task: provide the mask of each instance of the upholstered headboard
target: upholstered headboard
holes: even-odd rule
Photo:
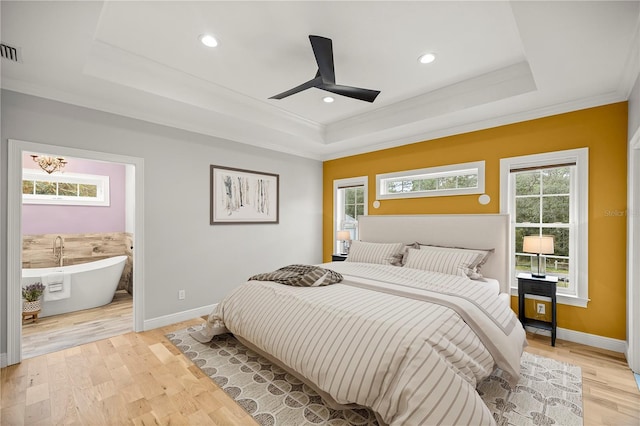
[[[501,292],[509,293],[509,243],[509,216],[504,214],[454,214],[450,215],[380,215],[360,216],[358,220],[359,232],[359,239],[368,242],[389,242],[418,243],[481,249],[496,249],[482,268],[481,273],[485,276],[497,279],[500,283]]]

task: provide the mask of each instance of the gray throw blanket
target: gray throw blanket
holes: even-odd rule
[[[295,264],[286,266],[272,272],[258,274],[249,278],[249,280],[270,281],[292,286],[306,287],[317,286],[322,286],[341,282],[343,279],[342,275],[334,271],[316,266],[308,265]]]

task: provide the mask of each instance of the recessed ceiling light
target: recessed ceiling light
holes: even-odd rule
[[[421,55],[418,59],[418,61],[422,64],[427,64],[432,63],[435,59],[435,55],[432,53],[428,53]]]
[[[208,47],[216,47],[218,44],[218,40],[217,42],[216,38],[211,35],[207,34],[204,34],[199,36],[199,38],[202,43],[203,44]]]
[[[334,98],[330,96],[327,96],[322,99],[325,103],[330,103],[334,102]]]

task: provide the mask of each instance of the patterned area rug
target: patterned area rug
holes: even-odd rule
[[[168,339],[241,406],[261,425],[316,425],[320,424],[336,426],[357,425],[378,425],[375,416],[369,409],[333,410],[325,405],[317,393],[297,379],[244,346],[231,335],[216,336],[209,344],[199,343],[188,334],[196,329],[191,328],[166,335]],[[581,369],[576,366],[524,352],[521,362],[522,372],[520,382],[512,390],[499,370],[483,381],[478,387],[478,391],[493,415],[498,426],[515,425],[557,425],[570,426],[583,424]]]

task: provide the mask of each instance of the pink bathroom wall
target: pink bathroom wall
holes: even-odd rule
[[[110,206],[74,206],[30,204],[22,204],[22,235],[57,234],[55,233],[74,234],[109,232],[125,232],[125,166],[121,164],[103,162],[67,157],[68,164],[64,168],[62,173],[76,173],[100,175],[108,175],[110,183]],[[38,169],[39,167],[32,159],[30,155],[25,153],[23,157],[23,168]]]

